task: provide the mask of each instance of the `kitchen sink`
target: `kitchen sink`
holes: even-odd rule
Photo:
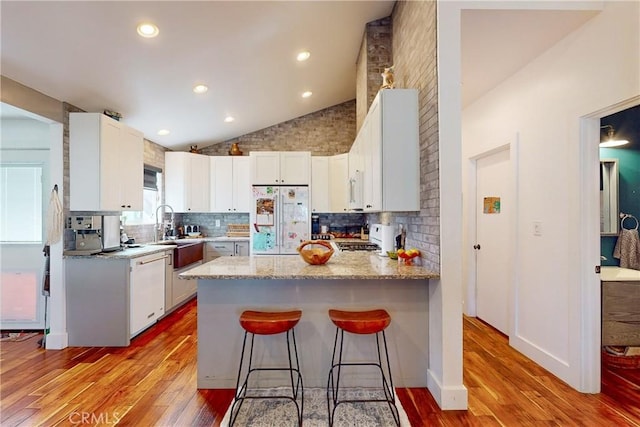
[[[174,269],[178,269],[199,261],[203,260],[204,242],[198,242],[182,240],[170,240],[168,241],[162,241],[156,242],[156,244],[163,245],[177,245],[173,252],[174,260]]]

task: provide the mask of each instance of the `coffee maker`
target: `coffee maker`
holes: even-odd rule
[[[102,251],[102,241],[101,234],[102,216],[72,216],[68,218],[68,227],[74,231],[75,237],[75,245],[73,250],[67,252],[67,254],[80,255],[90,255],[98,253]]]

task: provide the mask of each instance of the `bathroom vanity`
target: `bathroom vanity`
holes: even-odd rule
[[[601,267],[602,295],[602,346],[640,346],[640,271],[616,267]]]

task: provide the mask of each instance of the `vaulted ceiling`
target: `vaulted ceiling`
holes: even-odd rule
[[[366,22],[391,15],[394,1],[269,1],[247,2],[188,1],[50,2],[17,1],[2,3],[1,23],[2,51],[0,56],[3,75],[57,99],[68,102],[87,111],[113,110],[122,113],[124,122],[144,132],[146,138],[172,149],[182,149],[194,144],[205,146],[251,132],[355,98],[355,65]],[[593,16],[592,12],[520,11],[473,10],[463,12],[462,54],[463,105],[469,104]],[[140,38],[135,28],[142,21],[151,21],[159,27],[159,36],[150,39]],[[192,86],[202,83],[210,88],[205,94],[194,94]],[[296,62],[296,54],[308,50],[312,56],[305,62]],[[157,135],[159,129],[169,129],[171,134],[164,136]],[[302,98],[301,94],[306,90],[314,92],[310,98]],[[233,116],[236,121],[225,123],[226,116]],[[3,107],[3,116],[10,111]]]

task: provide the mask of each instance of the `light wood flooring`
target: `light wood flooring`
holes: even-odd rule
[[[44,351],[37,346],[38,336],[22,342],[2,342],[0,350],[0,426],[50,426],[109,425],[130,426],[218,426],[233,396],[233,390],[196,390],[196,304],[192,301],[137,338],[126,348],[69,348],[59,351]],[[596,395],[581,394],[509,347],[505,337],[477,319],[464,318],[464,382],[469,392],[469,409],[465,411],[440,411],[427,389],[397,389],[398,394],[413,426],[640,426],[640,373],[636,370],[603,370],[603,392]]]

